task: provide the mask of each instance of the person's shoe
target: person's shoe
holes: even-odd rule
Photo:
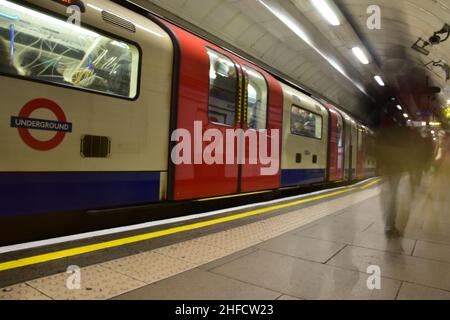
[[[385,230],[385,233],[386,237],[391,238],[395,238],[400,236],[400,233],[398,229],[394,228],[390,229]]]

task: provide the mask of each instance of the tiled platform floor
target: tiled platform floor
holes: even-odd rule
[[[437,174],[426,179],[415,195],[411,195],[408,176],[402,178],[398,220],[406,226],[403,236],[392,238],[385,237],[383,230],[380,187],[365,190],[243,226],[89,267],[82,269],[82,290],[66,290],[67,274],[59,274],[35,280],[0,290],[0,299],[222,299],[450,299],[450,202],[443,193],[449,190],[450,170],[444,165]],[[370,290],[367,286],[367,266],[377,265],[381,271],[381,289]],[[408,212],[410,217],[408,223],[406,217]]]
[[[406,224],[408,212],[409,218],[402,237],[388,238],[384,235],[382,219],[382,200],[379,195],[342,210],[305,226],[293,230],[240,252],[175,276],[116,297],[116,299],[187,299],[206,298],[301,299],[450,299],[450,200],[443,196],[450,188],[450,171],[448,165],[444,165],[436,174],[425,178],[421,187],[415,194],[411,195],[407,175],[402,180],[398,209],[400,213],[398,220],[399,225]],[[368,265],[378,265],[381,271],[381,290],[368,290],[367,285],[367,269]]]

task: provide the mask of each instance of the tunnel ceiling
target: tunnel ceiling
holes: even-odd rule
[[[445,22],[450,23],[450,1],[438,0],[336,0],[341,26],[331,26],[318,12],[308,0],[134,0],[139,4],[164,15],[170,14],[177,22],[184,21],[226,42],[261,61],[301,84],[315,94],[320,95],[362,119],[368,120],[384,102],[396,96],[414,119],[421,120],[431,107],[438,109],[450,98],[450,89],[443,70],[438,67],[425,67],[426,62],[442,60],[450,63],[450,40],[429,48],[430,54],[426,56],[410,48],[419,38],[428,39],[436,31],[440,30]],[[367,12],[368,7],[375,3],[381,10],[381,29],[368,30],[367,19],[371,16]],[[365,49],[370,61],[367,66],[356,59],[351,50],[355,45]],[[439,86],[443,93],[431,96],[427,92],[427,86]],[[381,88],[372,77],[379,74],[387,85]]]

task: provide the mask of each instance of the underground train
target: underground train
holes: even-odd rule
[[[192,200],[254,193],[300,186],[358,180],[374,176],[376,165],[373,153],[374,135],[372,131],[338,108],[277,77],[255,64],[135,5],[102,0],[42,0],[24,1],[0,0],[0,76],[2,103],[0,110],[0,145],[3,151],[0,162],[1,218],[27,217],[50,213],[83,212],[94,209],[125,207],[169,201]],[[227,162],[219,161],[212,163],[189,161],[177,163],[173,156],[182,141],[174,132],[192,133],[197,130],[219,136],[231,129],[240,131],[244,136],[235,135],[235,145],[214,155],[226,157],[227,150],[236,151]],[[252,144],[265,144],[266,152],[279,163],[270,174],[261,174],[267,163],[251,162],[250,132],[261,133]],[[199,147],[185,148],[177,157],[194,156],[209,146],[206,138]],[[82,24],[66,22],[78,14]]]

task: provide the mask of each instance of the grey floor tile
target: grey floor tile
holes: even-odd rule
[[[410,239],[415,239],[430,242],[438,242],[450,245],[450,232],[443,233],[433,232],[429,230],[424,230],[421,224],[415,224],[415,220],[414,218],[409,221],[412,227],[408,227],[404,232],[404,237]],[[384,234],[384,226],[381,222],[377,222],[370,226],[365,232],[373,233],[381,235]]]
[[[411,255],[416,241],[411,239],[401,238],[403,237],[389,238],[382,234],[378,234],[367,232],[360,232],[362,233],[357,233],[351,241],[351,244],[357,246],[385,251],[404,254]]]
[[[351,243],[354,237],[358,232],[362,231],[362,229],[358,227],[351,227],[344,225],[341,223],[326,222],[313,226],[310,228],[302,230],[296,234],[304,237],[308,237],[321,240],[332,241],[344,243]]]
[[[368,266],[375,265],[381,267],[381,276],[416,283],[428,286],[439,288],[446,290],[450,290],[450,264],[442,262],[430,260],[399,254],[391,253],[370,249],[351,246],[348,246],[328,262],[328,264],[351,270],[358,270],[361,272],[366,272]]]
[[[358,212],[352,212],[351,211],[352,215],[340,215],[332,216],[331,218],[336,221],[344,224],[357,225],[361,226],[362,228],[366,228],[371,225],[378,222],[381,222],[381,217],[377,217],[380,215],[378,214],[371,214],[371,216],[360,216]]]
[[[442,290],[404,282],[401,288],[397,299],[400,300],[450,300],[450,292]]]
[[[301,258],[321,263],[325,262],[345,246],[345,244],[297,236],[289,234],[286,234],[265,242],[259,245],[260,248],[278,253]]]
[[[439,242],[441,243],[450,245],[450,234],[441,234],[435,233],[421,232],[421,233],[417,235],[417,239],[424,241],[431,242]]]
[[[199,269],[208,270],[215,268],[232,261],[241,257],[249,254],[254,252],[258,250],[258,247],[254,246],[237,252],[217,260],[211,262],[198,267]]]
[[[355,271],[346,270],[326,265],[261,250],[212,270],[212,272],[225,275],[229,277],[292,296],[307,299],[394,299],[401,282],[389,279],[383,279],[383,286],[381,290],[368,290],[367,285],[368,275]]]
[[[286,295],[283,295],[278,298],[276,299],[279,300],[290,300],[288,301],[293,300],[305,300],[303,299],[302,299]]]
[[[442,261],[450,263],[450,245],[446,244],[437,243],[421,241],[418,241],[415,248],[414,252],[414,256],[430,259]]]
[[[265,300],[273,300],[280,296],[281,293],[273,291],[232,279],[203,270],[195,269],[153,284],[152,284],[113,298],[116,300],[164,300],[168,299],[177,300]]]

